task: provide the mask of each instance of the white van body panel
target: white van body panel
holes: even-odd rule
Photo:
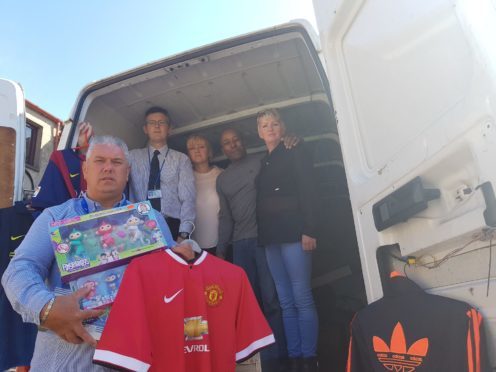
[[[425,1],[397,0],[314,0],[316,14],[337,120],[357,234],[367,296],[370,303],[383,295],[376,254],[377,247],[398,243],[403,256],[416,257],[416,265],[398,264],[398,268],[431,292],[463,300],[480,308],[484,316],[494,353],[496,334],[496,265],[489,267],[492,233],[482,215],[488,206],[478,186],[488,181],[496,187],[496,42],[496,10],[494,1],[440,0]],[[418,175],[426,187],[439,189],[442,197],[428,203],[429,207],[408,220],[377,232],[372,212],[373,205]]]
[[[22,184],[25,168],[25,105],[24,94],[21,87],[16,83],[12,81],[4,79],[0,79],[0,125],[6,127],[13,128],[16,132],[15,174],[14,183],[14,191],[13,200],[16,201],[22,200],[23,193]]]

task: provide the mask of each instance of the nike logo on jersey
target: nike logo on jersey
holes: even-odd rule
[[[12,236],[10,237],[11,241],[14,241],[19,239],[25,236],[25,234],[21,235],[15,236]]]
[[[175,297],[181,293],[183,289],[179,289],[181,290],[178,290],[175,294],[170,297],[164,296],[164,301],[165,303],[169,303],[173,301]]]
[[[81,173],[74,173],[76,174],[69,173],[70,177],[73,178],[79,175]]]

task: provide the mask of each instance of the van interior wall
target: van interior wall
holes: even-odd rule
[[[89,110],[88,110],[84,120],[93,124],[96,134],[101,135],[112,135],[117,136],[126,142],[130,149],[143,147],[146,143],[146,138],[142,128],[144,121],[144,117],[140,120],[130,116],[126,116],[122,110],[113,108],[113,107],[106,104],[103,99],[99,97],[92,102]]]

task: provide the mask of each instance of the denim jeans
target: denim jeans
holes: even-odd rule
[[[269,270],[265,253],[263,248],[258,246],[256,237],[233,242],[233,263],[243,268],[247,275],[258,301],[271,328],[277,343],[261,351],[262,362],[275,359],[283,359],[287,357],[286,339],[285,339],[281,308],[279,302],[273,279]]]
[[[288,350],[288,354],[290,358],[302,357],[306,358],[316,356],[318,332],[318,318],[311,288],[311,264],[312,254],[308,251],[304,251],[300,242],[267,245],[265,249],[268,265],[275,283],[283,315],[283,319]]]

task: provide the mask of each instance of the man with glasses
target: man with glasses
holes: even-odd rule
[[[148,138],[148,143],[147,147],[130,151],[130,159],[131,167],[129,187],[131,201],[150,200],[153,207],[164,215],[172,233],[174,239],[179,242],[188,238],[192,231],[195,218],[195,203],[196,193],[194,183],[194,177],[190,160],[185,154],[171,149],[167,145],[167,141],[170,130],[170,118],[166,109],[159,107],[152,107],[146,111],[143,129]]]

